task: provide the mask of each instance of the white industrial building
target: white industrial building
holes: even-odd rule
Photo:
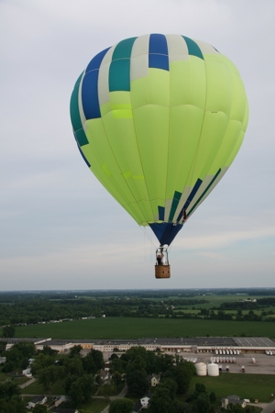
[[[52,340],[51,338],[43,339],[5,339],[8,343],[6,348],[10,348],[14,343],[25,340],[34,342],[36,348],[42,350],[44,346],[48,346],[60,352],[66,352],[74,346],[79,345],[85,350],[94,349],[103,352],[111,352],[115,351],[122,352],[127,350],[134,346],[141,346],[148,350],[154,351],[158,350],[169,353],[187,353],[189,352],[196,353],[231,354],[252,353],[275,354],[275,344],[271,339],[264,337],[199,337],[195,338],[145,338],[134,340],[99,340],[95,339],[83,340]]]

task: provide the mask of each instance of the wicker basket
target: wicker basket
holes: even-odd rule
[[[155,265],[155,278],[161,279],[162,278],[170,278],[170,265]]]

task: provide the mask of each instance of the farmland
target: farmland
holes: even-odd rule
[[[268,322],[248,322],[213,320],[188,320],[169,319],[165,318],[161,319],[117,317],[108,317],[84,320],[77,320],[58,323],[39,324],[17,327],[14,335],[19,338],[43,338],[50,337],[53,339],[136,339],[146,337],[187,337],[210,336],[266,336],[271,338],[275,338],[275,324]]]
[[[208,336],[266,336],[275,339],[275,289],[247,289],[234,290],[155,290],[85,291],[81,292],[71,291],[28,292],[0,293],[0,326],[15,326],[15,336],[21,338],[51,337],[57,339],[135,339],[147,337],[185,337]]]

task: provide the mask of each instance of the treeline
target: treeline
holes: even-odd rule
[[[132,298],[125,297],[119,298],[85,298],[79,297],[75,298],[53,299],[46,296],[37,297],[37,295],[33,297],[29,296],[24,296],[9,303],[2,302],[0,306],[0,325],[5,326],[5,325],[34,324],[41,322],[48,322],[52,320],[69,319],[79,319],[85,317],[102,317],[102,315],[110,317],[148,317],[169,316],[173,310],[173,306],[190,306],[207,303],[205,299],[185,299],[157,301],[148,299]]]
[[[266,307],[275,306],[275,297],[266,297],[262,298],[258,298],[257,301],[235,301],[222,303],[219,308],[221,309],[228,310],[248,310],[252,309],[252,310],[256,309],[260,309]]]
[[[210,300],[207,296],[189,297],[178,294],[171,296],[171,292],[167,292],[160,298],[153,298],[148,291],[146,299],[132,294],[121,293],[110,296],[110,292],[93,294],[83,293],[77,295],[73,292],[65,293],[36,293],[0,294],[0,326],[19,325],[27,325],[53,321],[77,319],[93,317],[98,318],[104,316],[110,317],[168,318],[191,319],[229,320],[246,321],[275,321],[275,296],[259,298],[254,302],[250,300],[225,302],[217,306],[210,307]]]

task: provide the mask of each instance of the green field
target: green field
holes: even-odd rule
[[[93,399],[93,400],[86,404],[81,406],[81,410],[80,408],[81,413],[100,413],[108,406],[110,402],[104,399]]]
[[[226,373],[221,375],[218,377],[212,377],[208,376],[202,377],[194,377],[192,380],[190,391],[193,391],[196,383],[200,383],[204,384],[208,393],[215,392],[217,399],[235,394],[242,398],[250,399],[252,401],[257,399],[261,402],[267,403],[272,401],[271,394],[275,394],[275,382],[274,375],[265,375],[243,374],[238,374]]]
[[[45,391],[42,384],[41,384],[37,381],[36,381],[24,388],[23,386],[22,390],[22,394],[43,394],[46,392]],[[65,390],[63,384],[64,383],[59,381],[55,383],[52,389],[51,394],[56,395],[61,395],[65,394]]]
[[[204,320],[196,319],[192,320],[184,319],[171,319],[165,318],[161,319],[116,317],[111,317],[109,318],[100,318],[85,320],[78,320],[59,323],[39,324],[18,327],[16,328],[15,337],[22,338],[41,338],[64,339],[135,339],[147,337],[188,337],[211,336],[243,336],[266,337],[275,338],[275,323],[267,322],[253,322],[210,320]]]

